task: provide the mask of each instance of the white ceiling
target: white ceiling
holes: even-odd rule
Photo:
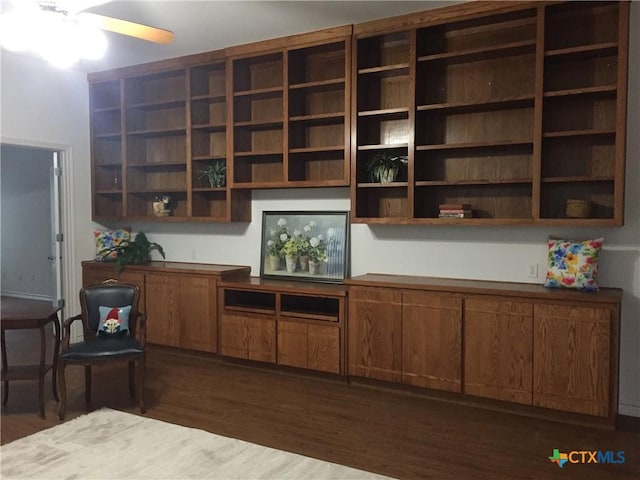
[[[96,62],[86,62],[78,67],[85,72],[99,71],[207,51],[331,27],[356,23],[440,7],[460,2],[439,0],[425,1],[203,1],[164,1],[150,0],[122,1],[116,0],[93,8],[89,11],[170,30],[175,34],[175,41],[169,45],[159,45],[112,33],[108,34],[110,46],[105,58]]]

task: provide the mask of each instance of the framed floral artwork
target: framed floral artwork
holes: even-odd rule
[[[264,211],[262,224],[261,263],[260,276],[267,278],[291,278],[299,280],[339,283],[349,275],[349,236],[350,232],[349,211]]]

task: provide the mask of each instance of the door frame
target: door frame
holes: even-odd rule
[[[76,232],[74,215],[72,215],[72,207],[74,203],[74,191],[72,179],[73,163],[72,147],[69,145],[23,139],[0,137],[0,144],[17,147],[34,148],[44,149],[59,153],[59,161],[62,174],[60,181],[60,206],[61,224],[64,240],[61,245],[62,259],[61,265],[63,274],[62,281],[62,288],[65,301],[65,309],[75,309],[70,300],[76,296],[72,293],[80,290],[73,272],[76,264],[75,245]]]

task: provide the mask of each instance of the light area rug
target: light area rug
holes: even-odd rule
[[[63,479],[99,480],[104,479],[132,480],[143,479],[319,479],[383,479],[390,478],[371,473],[210,433],[205,431],[176,425],[140,416],[109,409],[101,409],[0,447],[1,480],[32,478],[44,480]]]

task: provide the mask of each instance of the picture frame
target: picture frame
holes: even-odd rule
[[[264,278],[290,279],[307,281],[340,283],[349,276],[350,266],[350,223],[348,211],[264,211],[262,221],[260,276]]]

